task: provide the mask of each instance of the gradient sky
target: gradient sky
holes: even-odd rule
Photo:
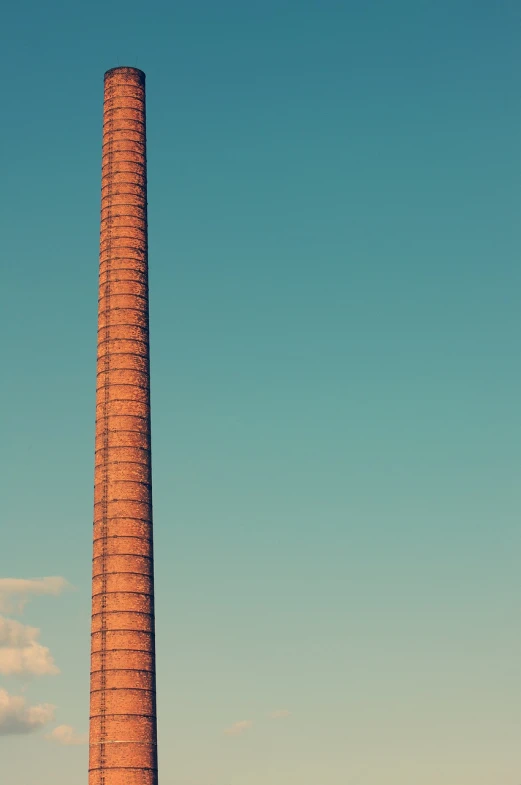
[[[103,72],[116,65],[138,65],[148,77],[150,267],[160,761],[162,785],[519,785],[521,778],[520,474],[521,470],[520,264],[521,9],[517,0],[225,0],[28,2],[3,7],[0,34],[2,74],[1,177],[2,385],[0,579],[63,576],[76,590],[34,598],[17,620],[38,628],[61,673],[30,680],[0,675],[0,689],[25,697],[27,705],[54,704],[56,718],[38,733],[0,736],[0,781],[6,785],[86,785],[86,745],[60,745],[45,738],[57,725],[71,725],[80,736],[87,731],[97,272]]]

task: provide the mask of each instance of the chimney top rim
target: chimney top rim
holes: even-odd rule
[[[107,79],[108,76],[116,72],[126,73],[130,72],[140,76],[141,80],[145,80],[146,76],[144,72],[140,69],[135,67],[129,66],[118,66],[107,70],[104,75],[104,79]]]

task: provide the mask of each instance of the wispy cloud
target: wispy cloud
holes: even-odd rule
[[[41,595],[58,595],[71,586],[63,577],[46,577],[39,579],[0,578],[0,674],[20,676],[40,676],[59,673],[49,649],[39,642],[40,630],[3,615],[21,613],[31,598]],[[18,695],[12,695],[0,687],[0,735],[27,734],[42,728],[54,719],[55,706],[49,704],[29,705],[25,697]],[[69,739],[77,738],[73,732]],[[62,743],[77,743],[72,741]]]
[[[0,616],[0,672],[4,675],[15,675],[38,676],[55,674],[59,673],[49,649],[37,641],[40,633],[39,629],[21,623],[15,620]]]
[[[33,732],[43,727],[49,722],[53,720],[55,707],[49,704],[43,704],[32,706],[28,706],[24,697],[20,696],[12,696],[5,690],[0,687],[0,736],[4,735],[25,734]]]
[[[59,744],[68,746],[75,745],[82,745],[88,743],[88,734],[77,734],[73,727],[66,725],[60,725],[54,729],[51,733],[46,736],[46,738]]]
[[[224,734],[231,736],[237,736],[242,734],[251,728],[253,724],[252,720],[243,720],[235,723],[228,728],[225,729]]]
[[[270,716],[273,719],[280,719],[289,717],[291,714],[290,710],[285,709],[280,709],[271,713]]]
[[[42,595],[58,595],[68,588],[72,588],[68,582],[62,577],[47,577],[39,579],[27,579],[5,578],[0,579],[0,612],[12,614],[15,613],[22,613],[25,606],[32,597]]]

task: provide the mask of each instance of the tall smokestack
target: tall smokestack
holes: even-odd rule
[[[105,73],[104,96],[97,375],[91,673],[89,785],[157,785],[153,551],[152,522],[149,360],[145,74],[136,68],[118,67]]]

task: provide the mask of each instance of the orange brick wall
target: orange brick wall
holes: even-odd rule
[[[157,785],[155,669],[149,375],[145,75],[134,68],[115,68],[105,74],[98,328],[92,621],[89,785]]]

